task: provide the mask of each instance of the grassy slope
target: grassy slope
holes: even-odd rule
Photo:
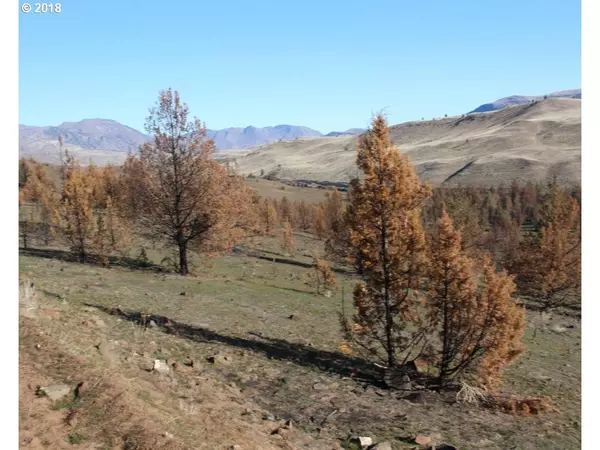
[[[527,332],[528,353],[505,376],[505,390],[526,394],[550,394],[562,412],[538,417],[520,418],[431,398],[428,404],[415,404],[396,398],[396,394],[350,378],[350,373],[362,367],[360,362],[343,356],[338,350],[341,340],[337,317],[340,307],[340,292],[334,298],[317,297],[303,281],[309,259],[300,255],[285,263],[232,254],[197,266],[198,277],[166,276],[117,268],[105,269],[25,256],[20,261],[21,272],[34,280],[44,302],[64,312],[58,320],[49,321],[49,332],[73,355],[96,365],[100,356],[94,346],[100,338],[112,342],[116,350],[117,374],[146,383],[146,401],[159,390],[162,401],[154,406],[156,413],[170,417],[153,419],[183,442],[198,444],[198,416],[188,411],[199,410],[221,415],[217,421],[202,424],[213,445],[221,439],[249,439],[249,448],[285,448],[280,438],[267,435],[272,422],[259,420],[263,411],[294,420],[296,428],[325,440],[342,439],[350,435],[368,435],[393,441],[395,448],[412,448],[406,443],[417,434],[439,434],[443,441],[461,448],[518,449],[571,449],[580,448],[580,324],[573,319],[559,316],[550,322],[575,324],[564,333],[542,332],[534,345],[530,342],[531,328]],[[205,383],[214,383],[218,388],[188,386],[189,380],[162,381],[139,368],[157,355],[181,360],[188,357],[201,361],[219,351],[232,356],[231,365],[206,365]],[[160,326],[167,317],[171,324],[143,331],[134,323],[138,313],[152,314]],[[107,325],[100,331],[80,325],[88,317],[100,317]],[[320,245],[315,240],[298,237],[300,254]],[[321,448],[314,442],[302,446],[306,435],[298,433],[291,448]],[[278,245],[267,240],[255,244],[276,254]],[[30,338],[22,338],[21,354],[27,354],[33,343]],[[260,412],[240,417],[240,404]],[[348,301],[352,280],[342,279]],[[217,425],[224,420],[231,421],[233,428],[224,430]],[[118,307],[124,312],[121,316],[110,314],[110,308]],[[315,383],[324,385],[322,390],[315,390]],[[58,301],[56,295],[65,297],[66,303]],[[39,370],[48,374],[46,365]],[[202,396],[195,391],[204,388]]]

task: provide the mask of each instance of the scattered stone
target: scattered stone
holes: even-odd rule
[[[163,435],[166,439],[170,440],[174,439],[174,437],[171,433],[167,432],[166,431]]]
[[[294,313],[293,315],[292,313],[288,318],[288,319],[293,320],[295,317]]]
[[[49,398],[53,401],[56,401],[60,399],[69,394],[71,390],[69,386],[64,384],[56,384],[46,387],[42,387],[40,390]]]
[[[426,396],[421,392],[415,392],[403,397],[398,398],[403,399],[416,404],[426,404],[427,402]]]
[[[178,372],[184,373],[188,373],[192,371],[193,369],[193,367],[175,361],[172,365],[173,369]]]
[[[38,351],[39,350],[42,348],[40,344],[36,344],[35,347]]]
[[[317,391],[323,391],[328,389],[328,386],[322,383],[316,383],[313,385],[313,389]]]
[[[89,385],[87,381],[85,381],[78,384],[75,390],[75,394],[78,398],[87,391],[89,390]]]
[[[47,308],[42,310],[48,317],[54,320],[59,320],[60,318],[60,311],[59,311],[55,309],[47,309]]]
[[[77,423],[77,410],[73,409],[71,409],[68,414],[65,420],[65,421],[69,426],[74,427]]]
[[[567,331],[567,328],[559,324],[555,324],[551,327],[551,331],[558,334],[561,334]]]
[[[374,445],[374,446],[369,447],[369,450],[392,450],[392,447],[390,443],[386,441],[379,443]]]
[[[233,445],[229,447],[229,450],[240,450],[243,448],[239,445]]]
[[[427,445],[431,444],[432,440],[431,437],[423,435],[417,435],[414,442],[420,445]]]
[[[170,372],[169,366],[168,365],[165,361],[157,359],[155,359],[153,367],[153,370],[157,372],[162,374],[166,374]]]
[[[94,317],[93,320],[97,326],[101,328],[105,328],[106,326],[105,322],[100,318],[98,317]]]
[[[102,342],[102,343],[96,346],[98,350],[104,359],[108,362],[113,362],[117,358],[111,349],[109,344],[105,342]]]
[[[216,355],[211,356],[207,358],[207,361],[213,364],[222,364],[227,365],[231,363],[232,361],[230,357],[221,353],[217,353]]]
[[[140,369],[148,372],[152,372],[154,368],[154,361],[148,358],[139,364]]]
[[[264,414],[262,418],[263,418],[263,420],[271,421],[275,421],[276,419],[274,415],[270,414]]]
[[[286,420],[283,426],[284,429],[289,429],[291,430],[293,426],[292,423],[291,419],[287,419],[289,420]]]
[[[366,449],[373,445],[373,441],[371,437],[358,437],[354,439],[353,438],[352,442],[359,445],[362,449]]]
[[[159,326],[157,324],[154,320],[150,320],[149,325],[151,328],[155,328]]]

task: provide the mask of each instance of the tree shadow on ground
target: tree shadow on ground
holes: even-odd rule
[[[22,256],[29,256],[63,261],[68,262],[80,263],[76,256],[69,251],[54,249],[26,248],[20,247],[18,252]],[[165,267],[148,262],[143,262],[134,258],[127,257],[109,256],[109,266],[113,266],[137,270],[142,270],[160,272],[169,272]],[[104,266],[96,255],[90,254],[85,264],[99,267]]]
[[[362,359],[344,355],[340,353],[314,348],[303,344],[290,342],[282,339],[268,337],[257,333],[248,333],[259,338],[251,339],[226,335],[204,328],[193,326],[170,319],[165,316],[149,314],[133,311],[124,311],[118,308],[113,308],[92,304],[85,304],[133,323],[142,324],[149,324],[152,319],[161,331],[183,338],[202,343],[215,342],[259,353],[269,358],[292,362],[299,365],[314,368],[341,376],[350,377],[354,372],[354,379],[368,383],[377,387],[384,388],[383,373],[376,367]]]
[[[247,248],[244,250],[238,248],[237,252],[243,254],[245,256],[262,260],[282,264],[286,264],[309,269],[313,267],[313,263],[307,263],[288,258],[282,257],[282,255],[278,253],[264,250],[259,250],[251,248]],[[336,273],[345,274],[347,275],[355,273],[355,271],[339,267],[332,267],[332,270]],[[274,255],[272,256],[266,256],[268,255]]]
[[[581,318],[581,306],[576,304],[568,304],[549,310],[546,309],[543,304],[536,300],[537,299],[523,297],[519,304],[529,311],[534,312],[541,313],[546,312],[569,317],[577,318]]]

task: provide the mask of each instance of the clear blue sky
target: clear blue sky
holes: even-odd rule
[[[323,132],[367,126],[372,113],[385,108],[391,123],[465,113],[483,103],[514,94],[534,95],[581,87],[581,9],[579,0],[496,0],[364,1],[338,0],[306,1],[256,0],[248,1],[64,0],[60,14],[20,14],[20,122],[29,125],[51,125],[88,118],[109,118],[141,130],[149,107],[153,105],[161,88],[177,88],[193,113],[213,129],[235,126],[305,125]]]

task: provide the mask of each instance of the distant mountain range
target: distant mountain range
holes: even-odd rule
[[[499,99],[491,103],[487,103],[480,106],[469,113],[477,113],[493,111],[502,109],[506,107],[528,103],[541,100],[545,97],[550,98],[570,98],[581,99],[581,89],[575,89],[573,90],[559,91],[545,95],[537,96],[525,96],[519,95],[511,96]]]
[[[57,126],[46,126],[40,127],[23,125],[19,126],[21,156],[46,157],[58,154],[58,137],[62,136],[68,149],[79,153],[83,150],[121,153],[125,154],[130,151],[136,151],[140,145],[151,138],[147,135],[113,120],[105,119],[85,119],[78,122],[65,122]],[[214,139],[218,150],[239,149],[246,149],[283,140],[311,137],[321,137],[325,135],[320,132],[304,126],[282,125],[260,128],[251,126],[244,128],[229,128],[218,130],[207,130],[208,137]],[[331,132],[325,136],[338,136],[357,135],[366,130],[356,128],[340,132]]]
[[[58,161],[58,136],[64,137],[66,147],[72,154],[86,164],[91,158],[97,164],[104,164],[110,162],[118,164],[123,161],[129,151],[136,151],[140,145],[150,139],[148,135],[113,120],[105,119],[85,119],[78,122],[65,122],[57,126],[19,126],[20,142],[20,156],[33,157],[41,161],[54,163]],[[326,137],[340,137],[358,135],[367,130],[359,128],[352,128],[345,131],[333,131],[325,135],[318,131],[304,126],[278,125],[265,127],[228,128],[217,130],[208,130],[208,137],[214,139],[218,151],[238,149],[243,150],[289,140]],[[510,96],[480,106],[469,113],[489,112],[520,104],[529,103],[535,100],[541,100],[546,96]],[[548,93],[547,98],[581,98],[581,89]]]
[[[259,128],[251,126],[244,128],[228,128],[220,130],[208,130],[208,137],[214,139],[218,150],[237,149],[243,149],[250,148],[282,140],[290,140],[298,138],[311,137],[321,137],[325,135],[320,132],[304,126],[282,125]],[[324,136],[332,136],[355,135],[363,133],[364,129],[355,128],[340,132],[335,131],[327,134]]]

